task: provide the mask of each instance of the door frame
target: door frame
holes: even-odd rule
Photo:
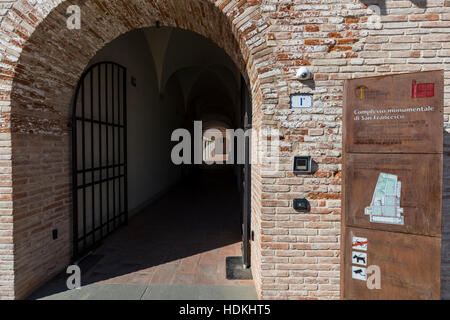
[[[251,223],[251,152],[251,132],[247,135],[247,131],[252,129],[252,104],[250,94],[249,96],[244,78],[241,77],[241,101],[243,126],[245,134],[245,163],[242,168],[243,175],[242,176],[243,195],[242,204],[242,249],[243,267],[246,269],[251,267],[251,242],[252,238]]]

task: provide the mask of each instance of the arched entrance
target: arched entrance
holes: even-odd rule
[[[127,33],[114,40],[98,52],[81,78],[75,93],[72,119],[73,225],[73,260],[81,267],[83,285],[101,286],[103,282],[136,290],[136,285],[149,285],[150,296],[143,297],[156,300],[154,287],[164,288],[164,297],[177,298],[179,289],[198,293],[183,298],[195,299],[203,296],[201,288],[209,287],[210,294],[227,295],[230,290],[251,292],[253,285],[249,278],[250,257],[248,232],[243,232],[250,223],[248,197],[238,197],[249,192],[249,182],[245,181],[247,166],[243,163],[231,162],[227,155],[241,146],[233,144],[230,131],[244,128],[250,105],[250,96],[240,73],[226,54],[209,40],[190,31],[174,28],[141,28]],[[197,156],[193,155],[186,162],[173,164],[169,156],[174,156],[170,149],[171,130],[191,130],[191,144],[195,145],[198,133],[192,130],[192,120],[203,127],[203,138],[216,137],[215,158],[193,164]],[[163,65],[158,64],[158,51],[165,46]],[[44,288],[56,285],[54,280],[32,296],[43,297]],[[64,285],[56,295],[60,298],[67,294]],[[167,81],[159,82],[168,72],[173,73]],[[130,48],[132,52],[123,52],[123,47]],[[182,63],[180,62],[179,52],[183,52]],[[238,280],[234,275],[241,272]]]
[[[211,1],[153,1],[133,3],[123,0],[112,0],[107,2],[85,1],[80,5],[82,23],[80,30],[70,30],[66,28],[67,7],[72,4],[65,1],[58,5],[37,3],[33,8],[25,1],[17,1],[17,12],[25,11],[26,15],[18,15],[16,20],[6,19],[1,23],[13,25],[15,31],[5,31],[7,37],[13,40],[17,45],[10,58],[2,61],[10,64],[10,88],[5,98],[9,103],[10,112],[2,115],[7,118],[5,132],[10,135],[12,163],[4,166],[11,168],[12,197],[3,199],[4,207],[10,207],[15,220],[11,227],[11,246],[14,250],[14,260],[6,259],[10,285],[2,292],[2,296],[20,298],[25,297],[38,286],[64,268],[69,263],[72,252],[72,216],[70,132],[71,102],[76,84],[87,64],[99,49],[120,35],[130,30],[157,25],[174,26],[194,31],[212,40],[225,50],[244,76],[252,92],[254,110],[261,110],[262,97],[259,91],[259,74],[266,70],[257,70],[258,62],[253,53],[264,50],[263,34],[268,29],[263,27],[268,22],[260,21],[259,6],[249,3],[221,6]],[[247,13],[242,16],[232,14],[233,10]],[[258,268],[259,263],[256,259],[252,266]],[[254,248],[258,248],[259,243],[253,243]],[[252,32],[258,26],[260,32]],[[255,217],[255,225],[260,225]],[[258,289],[261,284],[256,280]]]

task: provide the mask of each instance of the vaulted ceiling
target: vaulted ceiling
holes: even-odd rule
[[[185,112],[190,114],[194,119],[203,120],[217,119],[232,124],[238,122],[241,75],[232,61],[221,48],[209,40],[193,32],[174,28],[147,28],[142,30],[152,56],[157,74],[160,92],[163,92],[168,82],[176,80],[181,86],[185,101]]]

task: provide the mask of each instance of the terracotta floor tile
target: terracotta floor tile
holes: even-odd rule
[[[235,181],[227,180],[223,174],[210,171],[196,176],[197,180],[193,180],[188,184],[181,184],[153,205],[146,208],[131,218],[128,225],[111,234],[94,254],[102,255],[101,259],[86,276],[86,281],[93,282],[145,284],[149,282],[157,284],[185,283],[211,285],[237,283],[226,279],[226,271],[225,260],[227,256],[237,256],[241,255],[240,215],[241,209],[239,195],[235,188]]]
[[[193,255],[195,256],[188,257],[181,260],[178,268],[177,273],[182,273],[195,274],[200,259],[200,255]]]
[[[111,279],[110,279],[109,283],[126,284],[137,284],[148,285],[153,276],[153,274],[143,273],[132,273],[121,276]]]
[[[153,275],[151,279],[151,283],[154,284],[171,284],[176,272],[178,265],[176,264],[167,264],[163,266],[160,266]]]
[[[198,270],[196,274],[196,283],[200,285],[216,285],[222,282],[224,280],[219,278],[219,275],[217,265],[199,265]]]
[[[196,281],[196,275],[195,273],[191,274],[183,273],[176,273],[173,279],[171,284],[180,285],[193,285],[197,284]]]
[[[215,265],[220,262],[219,261],[220,256],[218,250],[212,250],[202,254],[200,259],[199,264],[210,264]]]

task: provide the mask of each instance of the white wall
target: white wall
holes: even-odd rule
[[[128,169],[129,211],[132,213],[175,184],[181,177],[181,168],[173,165],[170,158],[172,144],[170,139],[172,131],[180,126],[183,100],[181,90],[177,84],[172,82],[167,84],[166,91],[160,96],[154,63],[143,31],[137,30],[118,38],[98,52],[91,64],[102,61],[112,61],[118,63],[127,68],[127,80],[128,154]],[[131,77],[136,78],[137,86],[131,86]]]

